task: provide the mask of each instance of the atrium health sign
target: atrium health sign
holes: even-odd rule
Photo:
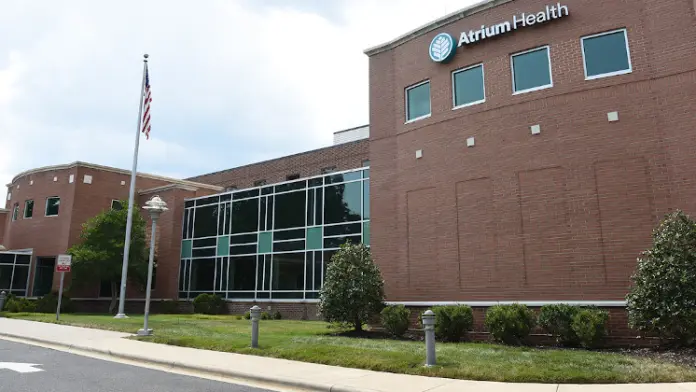
[[[541,24],[568,16],[569,12],[568,6],[563,5],[559,2],[554,5],[547,5],[544,9],[534,13],[523,13],[519,15],[513,15],[511,19],[503,22],[488,26],[482,25],[480,29],[461,32],[458,42],[455,46],[455,38],[451,35],[447,33],[441,33],[435,36],[431,42],[429,49],[430,57],[432,61],[440,63],[446,63],[454,57],[457,47],[461,47],[481,41],[485,39],[512,32],[521,28],[528,27],[537,24]]]

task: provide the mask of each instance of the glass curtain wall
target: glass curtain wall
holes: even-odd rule
[[[369,244],[369,167],[355,170],[232,192],[185,201],[182,250],[179,277],[179,298],[191,299],[202,293],[216,293],[229,300],[272,299],[295,300],[318,299],[327,265],[335,252],[346,242]]]
[[[17,296],[26,296],[29,276],[29,272],[32,254],[5,252],[0,252],[0,292],[3,291],[14,294]]]

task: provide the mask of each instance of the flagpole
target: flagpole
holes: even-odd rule
[[[125,311],[125,301],[130,244],[131,236],[134,197],[136,178],[138,157],[139,143],[142,121],[142,114],[145,83],[145,78],[149,54],[144,54],[143,65],[143,73],[141,85],[140,101],[136,135],[130,184],[128,212],[123,257],[119,304],[118,312],[115,317],[116,319],[127,318]]]

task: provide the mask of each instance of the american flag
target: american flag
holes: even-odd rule
[[[145,79],[144,102],[144,113],[142,119],[142,126],[141,131],[146,135],[146,139],[150,140],[149,139],[149,135],[151,130],[150,117],[150,104],[152,100],[151,96],[151,92],[149,78],[149,72],[146,65],[145,74]]]

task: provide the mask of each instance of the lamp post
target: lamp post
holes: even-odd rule
[[[168,210],[167,205],[159,196],[155,195],[149,200],[143,208],[148,211],[152,220],[152,225],[150,247],[146,293],[144,320],[144,324],[142,329],[138,330],[137,334],[140,336],[147,336],[152,335],[152,329],[148,328],[150,302],[153,266],[154,252],[155,247],[156,225],[160,214]]]

